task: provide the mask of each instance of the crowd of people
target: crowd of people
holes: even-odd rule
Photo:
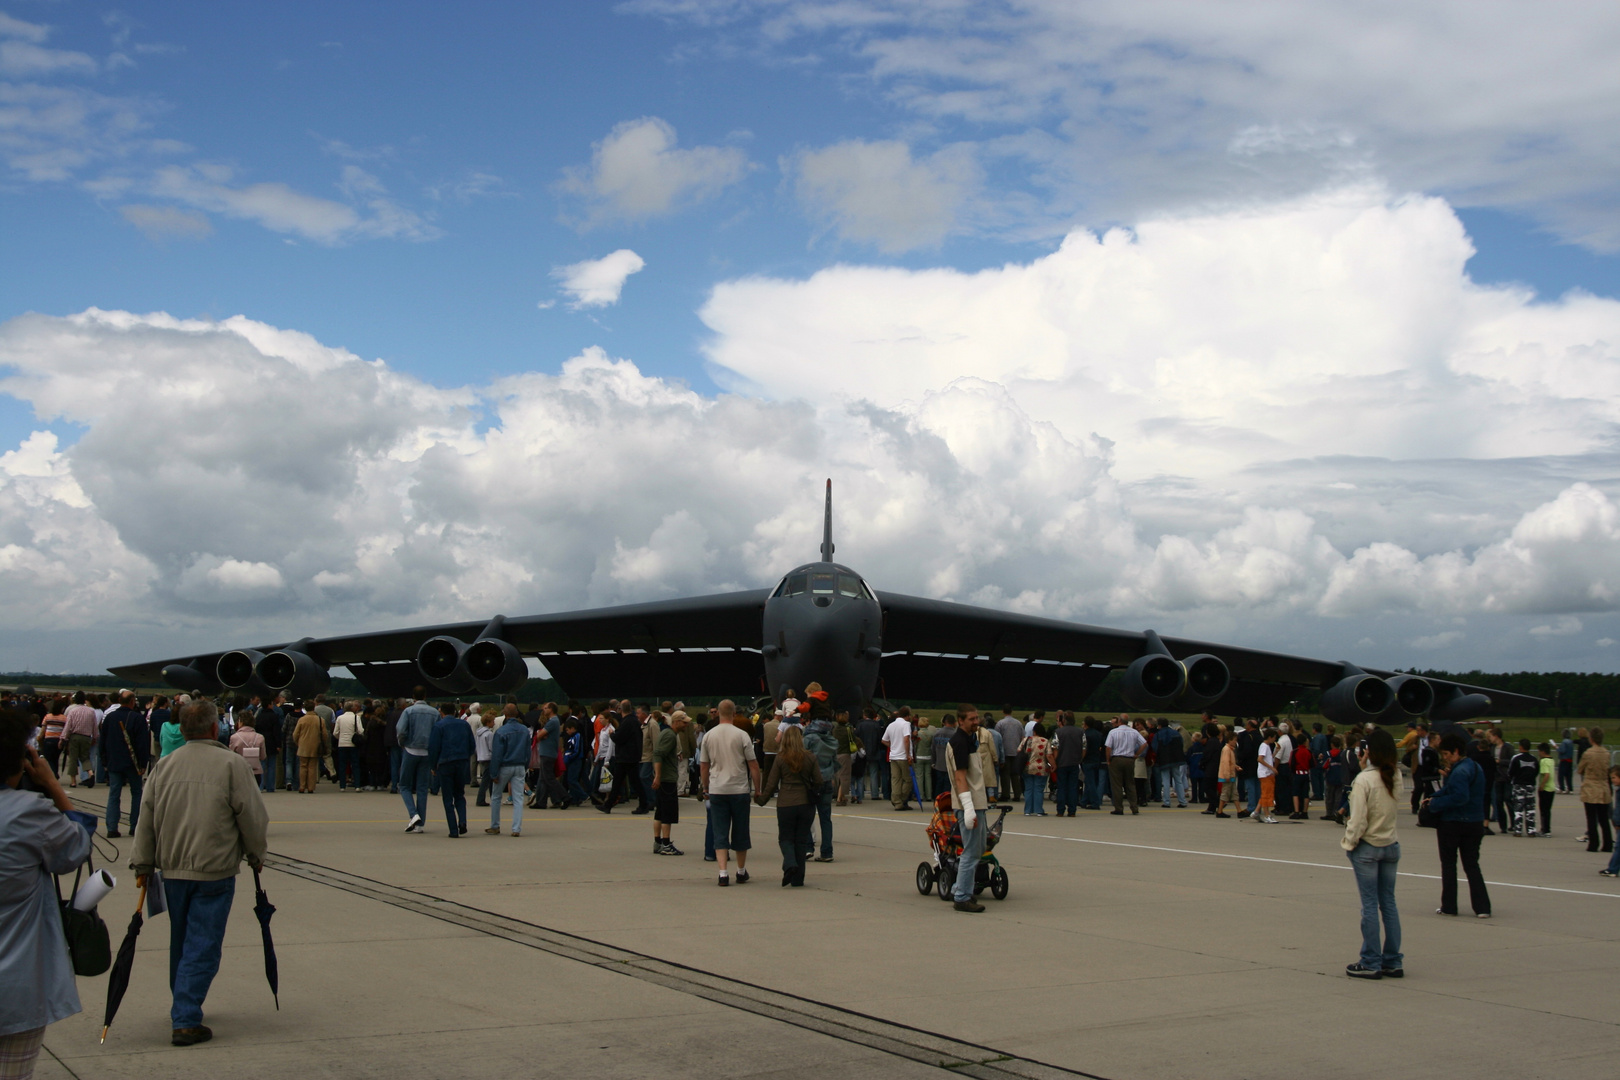
[[[815,683],[772,704],[741,710],[730,699],[695,708],[680,702],[432,703],[422,687],[409,698],[344,700],[115,694],[7,694],[0,698],[0,913],[48,939],[55,910],[43,878],[78,867],[89,854],[89,830],[62,826],[69,790],[105,785],[107,836],[122,836],[125,791],[138,880],[161,870],[175,930],[171,934],[174,1041],[183,1046],[208,1039],[200,1007],[217,967],[236,874],[243,860],[256,868],[265,853],[268,794],[313,792],[324,782],[343,792],[393,793],[404,803],[406,833],[428,832],[431,796],[441,799],[447,837],[469,832],[468,797],[491,812],[486,834],[521,836],[525,810],[590,808],[652,816],[651,852],[674,857],[682,798],[702,803],[705,853],[721,888],[750,883],[751,810],[774,803],[783,887],[803,887],[809,864],[834,861],[834,807],[885,800],[897,812],[948,805],[955,814],[958,877],[939,886],[959,911],[979,912],[973,877],[985,844],[985,811],[996,803],[1021,801],[1024,814],[1131,813],[1152,802],[1255,823],[1319,820],[1337,825],[1361,895],[1363,947],[1347,975],[1395,979],[1405,974],[1395,893],[1399,802],[1435,833],[1442,867],[1439,915],[1457,916],[1459,861],[1476,918],[1493,914],[1480,863],[1482,839],[1495,834],[1550,837],[1556,797],[1578,795],[1587,850],[1610,854],[1603,876],[1620,872],[1614,836],[1620,775],[1598,727],[1569,728],[1558,741],[1509,743],[1494,725],[1433,731],[1414,721],[1398,743],[1388,729],[1261,718],[1183,724],[1157,719],[1003,710],[993,722],[965,704],[933,720],[904,706],[887,717],[870,705],[852,719]],[[0,1056],[36,1053],[43,1026],[78,1009],[71,973],[51,957],[11,946],[0,957],[0,971],[32,963],[53,982],[44,997],[0,991]],[[142,813],[143,800],[163,809],[161,829]]]

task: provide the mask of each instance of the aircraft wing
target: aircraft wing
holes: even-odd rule
[[[769,590],[752,590],[699,597],[506,619],[501,636],[525,655],[537,656],[571,693],[590,694],[592,690],[568,686],[567,672],[593,686],[601,680],[599,670],[610,656],[617,656],[628,674],[645,667],[653,678],[673,662],[666,657],[692,655],[693,676],[702,682],[717,681],[723,693],[739,689],[730,679],[746,667],[750,673],[740,689],[752,690],[758,683],[762,609]],[[308,640],[300,646],[324,667],[347,666],[374,694],[403,695],[423,680],[413,666],[419,647],[430,638],[446,635],[472,641],[487,624],[482,620]],[[168,664],[190,665],[211,673],[223,651],[110,667],[111,673],[133,681],[158,682]],[[286,648],[293,641],[252,646],[263,654]],[[739,656],[730,656],[731,666],[716,658],[752,649],[752,667]]]
[[[882,675],[885,694],[892,698],[938,699],[926,687],[942,685],[951,670],[972,673],[981,698],[1028,701],[1031,687],[1065,687],[1053,702],[1082,701],[1111,669],[1126,667],[1149,651],[1147,633],[1107,628],[898,594],[880,593],[884,615]],[[1231,671],[1232,687],[1214,707],[1227,716],[1277,713],[1302,688],[1326,690],[1345,676],[1344,663],[1166,636],[1162,641],[1178,659],[1202,653],[1219,657]],[[1492,710],[1499,713],[1546,704],[1545,700],[1483,687],[1429,678],[1437,693],[1482,694],[1492,699]],[[1365,672],[1386,679],[1398,673],[1364,667]]]

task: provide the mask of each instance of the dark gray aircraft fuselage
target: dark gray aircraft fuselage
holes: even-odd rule
[[[882,611],[879,602],[860,576],[848,567],[832,562],[809,563],[790,572],[766,601],[763,614],[763,657],[769,691],[779,699],[789,687],[802,694],[807,683],[818,680],[836,703],[863,703],[871,701],[876,690],[881,654]]]

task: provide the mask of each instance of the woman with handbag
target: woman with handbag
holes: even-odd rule
[[[90,855],[90,831],[66,816],[73,809],[50,767],[27,744],[33,719],[10,711],[0,714],[0,848],[0,1065],[8,1076],[31,1077],[46,1026],[81,1011],[59,903],[50,876],[79,868]],[[21,788],[25,775],[35,790]]]

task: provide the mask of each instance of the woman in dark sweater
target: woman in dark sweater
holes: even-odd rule
[[[803,886],[805,878],[805,865],[812,849],[811,826],[815,818],[821,783],[821,772],[816,759],[806,751],[800,725],[784,725],[780,735],[779,749],[767,778],[756,799],[759,805],[765,806],[773,794],[778,796],[777,812],[779,845],[783,855],[783,886]]]

